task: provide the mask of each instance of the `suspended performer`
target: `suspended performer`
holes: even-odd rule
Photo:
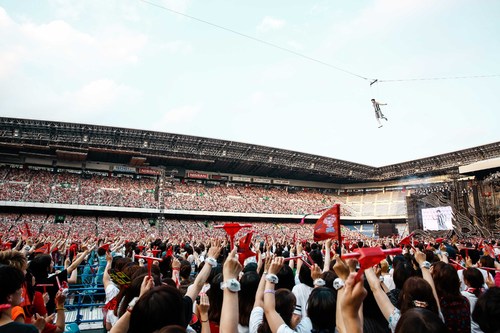
[[[380,120],[381,119],[385,119],[387,122],[388,120],[384,115],[381,110],[380,106],[383,105],[387,105],[387,103],[382,103],[378,102],[374,99],[371,99],[372,104],[374,108],[375,112],[376,119],[379,125],[379,129],[380,128],[383,126]]]

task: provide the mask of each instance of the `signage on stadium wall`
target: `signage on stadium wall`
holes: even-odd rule
[[[186,173],[186,177],[188,178],[203,179],[209,179],[209,174],[208,174],[197,172],[190,171]]]
[[[273,184],[275,184],[288,185],[290,182],[286,180],[275,180],[277,179],[273,180]]]
[[[113,171],[119,172],[136,173],[136,168],[134,167],[125,166],[121,165],[117,165],[113,167]]]
[[[256,183],[270,184],[271,183],[271,179],[254,178],[253,178],[253,182]]]
[[[238,176],[235,176],[231,177],[232,182],[233,181],[244,182],[250,182],[253,180],[249,177],[242,177]]]
[[[139,168],[138,172],[139,174],[152,175],[161,175],[161,171],[157,169],[149,168]]]
[[[216,175],[211,175],[211,179],[216,180],[221,180],[226,181],[230,178],[228,176]]]

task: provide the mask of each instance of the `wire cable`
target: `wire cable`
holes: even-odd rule
[[[369,81],[370,87],[376,83],[401,82],[423,81],[442,80],[474,79],[475,78],[485,78],[500,77],[500,74],[486,75],[455,76],[439,77],[408,78],[396,79],[378,79],[366,77],[342,68],[293,50],[240,32],[193,16],[180,12],[159,4],[146,0],[139,0],[142,2],[161,9],[167,11],[183,16],[188,18],[237,35],[289,53],[317,63],[345,73],[358,78]]]
[[[237,31],[190,15],[183,13],[177,11],[159,4],[146,0],[139,0],[145,3],[162,9],[197,21],[226,31],[246,38],[272,47],[295,55],[331,68],[359,78],[365,80],[370,80],[369,78],[363,76],[342,68],[338,67],[328,63],[303,54],[281,46],[272,43]]]
[[[379,80],[373,82],[372,84],[376,82],[400,82],[421,81],[442,80],[470,79],[479,78],[485,78],[500,77],[500,74],[494,74],[492,75],[482,75],[460,76],[438,77],[418,78],[396,79],[377,79]]]

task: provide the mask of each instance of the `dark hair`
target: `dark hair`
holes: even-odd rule
[[[239,324],[243,326],[248,326],[251,312],[255,301],[256,293],[260,280],[259,274],[255,271],[249,271],[244,273],[240,280],[241,288],[239,292],[238,298],[239,308]]]
[[[454,267],[449,264],[444,264],[438,269],[433,271],[433,278],[437,294],[440,299],[444,299],[449,302],[454,301],[462,301],[462,296],[460,292],[460,281],[457,273]]]
[[[491,257],[487,255],[483,255],[479,260],[479,263],[480,261],[482,267],[495,268],[495,260]],[[495,275],[495,271],[487,271],[488,274],[492,274],[491,275],[493,278]]]
[[[398,304],[402,314],[408,310],[412,308],[419,307],[423,307],[433,312],[438,315],[439,314],[438,305],[433,293],[431,285],[427,281],[422,278],[418,277],[410,277],[405,283],[399,297]]]
[[[395,331],[397,333],[418,333],[422,332],[433,333],[448,333],[447,327],[439,317],[439,315],[429,310],[421,308],[412,308],[402,314],[396,326]]]
[[[276,289],[285,288],[289,290],[292,290],[295,285],[295,279],[293,271],[290,266],[286,265],[284,265],[276,275],[278,276],[279,280],[275,287]]]
[[[48,254],[39,254],[33,258],[29,264],[29,270],[30,270],[37,281],[42,281],[48,277],[49,272],[51,263],[52,263],[52,257]]]
[[[328,271],[323,272],[321,277],[325,282],[325,287],[327,287],[333,290],[336,296],[338,290],[334,289],[333,284],[334,280],[338,277],[336,273],[332,270],[328,270]]]
[[[27,265],[27,260],[24,254],[18,251],[14,250],[8,250],[4,251],[0,251],[0,264],[8,265],[16,268],[21,270],[26,269]]]
[[[414,275],[414,272],[412,267],[409,262],[404,259],[402,261],[398,260],[398,261],[394,260],[394,267],[393,278],[396,288],[401,290],[402,289],[405,282],[408,278]]]
[[[107,251],[104,248],[100,247],[97,250],[97,255],[99,256],[103,256],[105,255]]]
[[[208,312],[208,317],[210,321],[219,324],[221,315],[223,299],[223,292],[220,288],[220,283],[223,282],[223,277],[222,273],[218,273],[220,274],[215,275],[213,279],[210,282],[210,289],[206,292],[209,299],[210,306]]]
[[[186,328],[183,327],[178,325],[169,325],[159,329],[161,330],[154,331],[154,333],[186,333]]]
[[[313,280],[311,276],[311,272],[310,268],[303,264],[300,269],[299,274],[299,278],[300,282],[305,284],[312,288],[314,287]]]
[[[7,298],[21,288],[24,281],[24,275],[22,271],[16,268],[10,266],[2,265],[0,267],[0,304],[8,304]]]
[[[148,275],[146,272],[142,274],[132,278],[131,283],[126,287],[121,288],[119,293],[116,297],[117,302],[118,306],[115,308],[114,313],[116,316],[121,317],[125,312],[130,302],[134,297],[139,296],[141,287],[144,277]]]
[[[152,289],[145,293],[137,302],[131,314],[128,333],[151,333],[167,325],[175,325],[186,326],[186,317],[181,293],[175,288],[168,286],[160,286]]]
[[[472,313],[472,318],[479,326],[484,333],[498,333],[500,330],[500,287],[494,287],[489,289],[479,297],[477,302]]]
[[[189,278],[191,274],[191,266],[190,262],[186,260],[183,260],[179,263],[181,264],[179,272],[180,277],[183,279],[189,279]]]
[[[291,328],[291,321],[293,313],[296,303],[296,297],[291,291],[287,289],[282,288],[275,291],[275,308],[278,313],[286,324]],[[264,315],[263,322],[259,326],[257,332],[260,333],[272,333],[268,323]]]
[[[472,292],[478,298],[481,294],[481,289],[483,288],[484,282],[484,277],[480,271],[476,268],[472,267],[470,267],[463,271],[463,276],[464,280],[466,280],[470,286],[470,287],[474,289]]]
[[[364,279],[364,286],[367,292],[367,294],[363,302],[363,332],[378,333],[386,333],[388,326],[388,322],[385,318],[376,301],[367,279]]]
[[[309,296],[307,306],[308,304],[307,314],[311,321],[314,330],[324,332],[330,331],[335,333],[336,319],[335,313],[336,309],[336,296],[331,288],[323,287],[319,287],[312,290]]]

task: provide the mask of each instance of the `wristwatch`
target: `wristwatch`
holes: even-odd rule
[[[279,278],[274,274],[268,273],[265,278],[268,282],[275,284],[277,284],[279,282]]]
[[[431,265],[429,261],[425,261],[421,264],[421,268],[423,268],[430,269]]]
[[[337,290],[338,290],[344,287],[345,286],[345,282],[340,278],[336,278],[333,283],[333,287]]]
[[[233,292],[237,292],[241,290],[241,286],[239,281],[234,278],[233,278],[221,283],[220,284],[220,289],[223,290],[227,288],[229,291]]]
[[[211,257],[207,257],[205,260],[205,262],[209,264],[212,267],[217,267],[217,260],[215,258]]]
[[[133,308],[139,299],[139,297],[134,297],[129,303],[127,309],[128,312],[132,312]]]
[[[325,285],[326,284],[325,280],[322,279],[322,278],[318,278],[314,280],[313,285],[316,286],[321,287]]]

